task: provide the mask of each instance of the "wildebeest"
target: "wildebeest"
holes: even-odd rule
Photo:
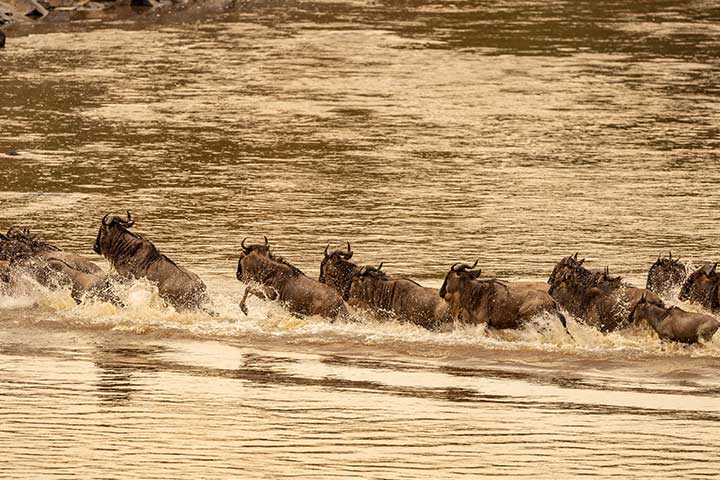
[[[668,257],[659,257],[649,270],[647,278],[646,289],[656,293],[656,294],[666,296],[674,290],[682,285],[687,275],[687,269],[685,265],[677,259],[672,259],[672,253],[670,252]]]
[[[206,286],[198,275],[178,265],[166,256],[160,253],[153,243],[142,236],[128,230],[135,224],[128,210],[126,219],[107,214],[103,218],[93,248],[96,253],[105,257],[122,277],[130,279],[145,278],[157,285],[160,297],[177,308],[201,308],[208,300]]]
[[[701,267],[689,275],[682,287],[679,296],[680,300],[701,304],[704,308],[712,312],[720,311],[720,276],[717,272],[717,263],[714,264],[706,264]]]
[[[299,269],[271,252],[268,240],[265,237],[265,244],[245,245],[245,238],[241,243],[242,251],[239,258],[236,276],[238,280],[246,284],[254,281],[262,286],[259,290],[247,284],[246,290],[240,303],[241,310],[247,315],[246,301],[249,294],[272,300],[279,300],[291,313],[301,315],[316,315],[333,319],[347,316],[347,310],[341,295],[330,286],[308,277]]]
[[[491,328],[502,329],[521,327],[537,315],[546,312],[556,315],[567,332],[566,318],[558,309],[556,301],[544,290],[528,283],[513,283],[492,279],[480,279],[481,269],[474,270],[478,262],[471,266],[463,263],[455,263],[447,274],[440,290],[439,295],[450,303],[452,318],[473,324],[484,324]]]
[[[407,321],[429,329],[436,328],[451,321],[449,304],[438,293],[435,289],[422,286],[409,278],[393,278],[381,271],[382,262],[379,267],[364,266],[354,274],[349,291],[349,302],[352,306],[383,314],[391,315],[400,320]]]
[[[5,277],[10,278],[9,272],[10,268],[18,268],[28,273],[41,284],[49,287],[57,285],[69,285],[74,299],[79,302],[85,296],[95,297],[104,300],[116,302],[117,300],[110,290],[108,278],[100,267],[78,255],[60,250],[58,247],[40,240],[26,228],[22,229],[13,226],[0,240],[0,259],[4,259],[7,264]]]
[[[351,284],[354,276],[360,269],[356,264],[350,261],[353,255],[349,241],[346,250],[334,250],[328,253],[329,245],[325,248],[324,257],[321,262],[320,269],[319,281],[333,287],[347,302],[349,299]]]
[[[688,312],[677,307],[665,308],[647,300],[644,294],[629,315],[632,322],[647,321],[658,334],[661,339],[684,343],[695,343],[699,341],[709,341],[720,327],[718,320],[711,316],[706,314]]]
[[[649,303],[664,307],[662,300],[655,294],[647,290],[633,287],[623,282],[621,277],[611,277],[607,268],[603,272],[591,271],[582,266],[584,260],[577,260],[577,255],[566,257],[559,262],[554,269],[548,281],[550,285],[550,295],[566,310],[584,323],[605,332],[614,331],[629,325],[631,321],[629,314],[644,294]]]

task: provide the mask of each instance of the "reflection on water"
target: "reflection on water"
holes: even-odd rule
[[[102,304],[75,305],[67,292],[49,292],[29,281],[17,297],[0,296],[0,442],[8,478],[63,476],[99,477],[122,466],[124,476],[138,478],[317,477],[535,476],[712,477],[717,473],[720,337],[704,347],[664,345],[646,331],[603,336],[570,321],[575,344],[536,325],[522,332],[486,336],[472,327],[434,334],[406,324],[350,323],[291,318],[278,307],[253,300],[249,318],[239,313],[235,263],[241,238],[268,236],[277,251],[314,277],[326,243],[352,242],[359,263],[385,263],[389,272],[407,274],[435,287],[453,262],[478,258],[485,272],[511,278],[544,279],[557,259],[576,251],[638,283],[659,252],[668,250],[687,259],[718,259],[719,106],[718,11],[710,2],[417,2],[291,2],[235,2],[227,12],[199,18],[182,10],[160,19],[72,25],[65,31],[14,37],[0,56],[0,228],[27,224],[61,247],[89,255],[101,216],[132,209],[137,227],[171,257],[201,274],[210,288],[218,318],[158,309],[156,293],[141,282],[128,287],[124,309]]]
[[[114,28],[21,37],[3,55],[0,151],[19,150],[23,154],[0,161],[2,224],[25,223],[37,212],[44,214],[30,223],[67,248],[89,251],[100,216],[109,210],[132,209],[138,218],[137,230],[150,234],[165,250],[205,274],[228,274],[241,238],[267,236],[303,269],[315,270],[324,244],[352,240],[363,262],[385,261],[389,269],[419,277],[439,277],[454,260],[479,257],[487,270],[503,275],[541,277],[560,256],[579,249],[627,273],[640,274],[660,251],[674,249],[684,256],[716,257],[718,124],[716,30],[712,8],[660,2],[565,5],[501,2],[488,6],[432,4],[333,4],[244,2],[239,10],[203,24],[170,23],[141,30]]]
[[[702,379],[700,374],[709,361],[689,362],[682,392],[662,375],[669,368],[662,357],[641,363],[631,360],[574,359],[558,353],[532,358],[524,354],[489,352],[457,361],[422,360],[379,349],[377,359],[367,361],[360,350],[309,349],[299,354],[270,343],[256,347],[192,340],[156,339],[88,331],[45,330],[40,337],[36,331],[16,328],[2,331],[4,338],[28,342],[27,352],[4,353],[0,381],[3,392],[3,430],[0,441],[7,463],[4,473],[14,479],[40,474],[94,476],[120,461],[127,477],[222,478],[229,476],[337,476],[351,478],[423,477],[431,473],[442,477],[528,475],[546,478],[583,474],[637,478],[638,473],[663,476],[669,471],[692,479],[715,475],[719,465],[715,453],[720,445],[714,431],[720,418],[720,403],[716,397],[696,396],[708,380],[718,389],[717,377]],[[61,350],[70,342],[75,347],[56,356],[51,349]],[[615,391],[614,384],[628,385],[626,392]],[[566,368],[550,372],[551,365],[562,363]],[[542,360],[548,371],[528,361]],[[589,361],[598,369],[586,368]]]

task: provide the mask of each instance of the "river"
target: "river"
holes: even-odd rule
[[[11,36],[0,54],[0,230],[22,224],[66,250],[81,253],[107,267],[91,248],[104,213],[132,211],[137,231],[207,282],[217,317],[165,308],[151,285],[138,280],[123,292],[124,308],[88,301],[76,306],[68,291],[50,291],[26,279],[20,292],[0,296],[0,478],[469,478],[482,477],[715,478],[720,468],[720,334],[703,346],[663,345],[649,329],[603,335],[569,318],[573,341],[541,319],[521,331],[489,333],[466,325],[435,333],[407,324],[361,318],[353,322],[291,317],[278,305],[251,298],[247,318],[236,305],[243,289],[234,276],[241,240],[268,237],[274,250],[315,278],[325,246],[352,244],[356,260],[437,287],[453,262],[478,260],[485,274],[511,280],[545,280],[558,259],[575,252],[640,286],[657,255],[670,252],[694,263],[720,259],[720,82],[720,16],[711,2],[515,2],[358,1],[235,2],[223,13],[178,12],[167,16],[81,21]]]

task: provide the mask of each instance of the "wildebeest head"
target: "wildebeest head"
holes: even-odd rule
[[[720,276],[717,272],[717,263],[712,264],[705,264],[690,275],[682,286],[679,297],[680,300],[693,300],[702,302],[706,307],[713,308],[717,307],[717,292],[720,285]]]
[[[57,251],[59,249],[53,245],[40,240],[35,235],[31,234],[29,229],[13,226],[8,230],[7,235],[0,234],[0,260],[13,261],[29,258],[43,251]]]
[[[273,258],[270,248],[269,242],[266,236],[264,236],[264,243],[260,244],[246,244],[247,237],[241,241],[241,246],[242,250],[239,257],[236,274],[236,278],[241,281],[243,273],[242,268],[242,263],[245,258],[254,253],[258,254],[264,257]]]
[[[361,267],[355,274],[354,277],[362,281],[367,279],[376,278],[386,279],[387,277],[386,273],[381,270],[385,262],[381,262],[378,267],[374,267],[369,265]]]
[[[347,246],[347,250],[334,250],[329,252],[329,245],[325,248],[324,257],[321,262],[320,269],[319,282],[328,284],[341,294],[346,301],[348,298],[353,276],[358,272],[358,268],[356,264],[350,261],[353,255],[350,244],[348,241]]]
[[[558,278],[564,272],[568,270],[574,270],[583,265],[585,258],[578,260],[578,251],[573,255],[571,255],[562,259],[557,263],[548,279],[548,283],[552,285]]]
[[[132,220],[130,212],[128,210],[126,219],[108,214],[103,217],[93,248],[93,251],[97,254],[105,256],[109,251],[109,247],[114,237],[125,232],[136,223]]]
[[[478,279],[483,271],[480,269],[474,270],[480,260],[476,260],[472,266],[464,263],[455,263],[447,273],[439,292],[440,297],[450,300],[446,297],[451,296],[460,291],[463,287],[463,283],[472,280]]]
[[[668,258],[663,258],[659,257],[649,270],[647,279],[646,288],[657,293],[663,293],[683,283],[687,274],[687,270],[685,265],[677,259],[673,259],[671,251]]]

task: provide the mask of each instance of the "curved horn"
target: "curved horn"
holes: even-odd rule
[[[672,260],[672,253],[673,252],[669,251],[669,259]]]
[[[269,242],[266,236],[264,236],[265,247],[269,247]]]
[[[328,255],[329,243],[325,248],[324,252],[324,256],[327,257],[328,257]]]
[[[451,270],[457,272],[461,271],[461,268],[462,262],[458,262],[454,264],[453,264],[451,268]]]
[[[248,247],[245,246],[245,242],[247,238],[247,237],[242,240],[241,245],[242,249],[247,253],[249,251]]]
[[[577,259],[579,252],[577,252],[573,255],[573,259],[576,260],[577,260]]]
[[[111,215],[109,213],[105,215],[102,220],[102,224],[106,226],[109,226],[111,222],[106,222],[107,218]]]
[[[377,268],[378,273],[382,268],[384,264],[384,262],[381,262]]]
[[[479,261],[479,257],[470,268],[471,271],[473,269],[478,265]]]
[[[716,261],[713,266],[711,270],[711,273],[715,273],[716,271],[716,269],[718,264]]]
[[[352,252],[349,240],[347,243],[347,253],[343,256],[345,256],[345,259],[350,260],[348,259],[352,258],[354,252]]]
[[[135,222],[131,219],[131,214],[129,210],[126,211],[127,215],[127,221],[126,219],[127,227],[128,228],[129,228],[133,226]]]

